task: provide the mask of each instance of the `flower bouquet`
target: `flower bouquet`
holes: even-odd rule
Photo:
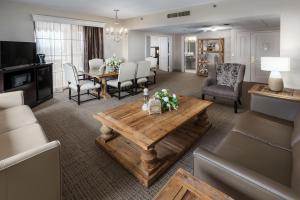
[[[173,110],[177,110],[179,106],[179,104],[177,96],[175,94],[171,94],[168,89],[162,89],[162,90],[155,93],[154,96],[156,99],[160,100],[161,104],[162,112],[170,111]]]
[[[120,58],[118,58],[114,55],[113,57],[106,59],[105,64],[106,62],[106,67],[107,71],[111,72],[116,71],[120,70],[119,69],[120,64],[124,61]]]

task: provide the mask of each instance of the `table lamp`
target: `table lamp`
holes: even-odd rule
[[[262,57],[261,60],[261,70],[266,71],[271,71],[268,81],[269,87],[270,90],[278,92],[283,90],[284,86],[281,74],[280,72],[285,71],[290,71],[290,58],[286,57]]]

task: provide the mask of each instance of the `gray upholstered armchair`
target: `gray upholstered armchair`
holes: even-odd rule
[[[234,101],[234,110],[237,114],[237,103],[241,104],[240,99],[242,95],[242,87],[245,71],[245,65],[232,63],[224,63],[226,64],[212,65],[208,66],[208,78],[205,79],[203,83],[202,94],[202,99],[205,99],[205,95],[213,96],[214,98],[219,97],[230,99]]]

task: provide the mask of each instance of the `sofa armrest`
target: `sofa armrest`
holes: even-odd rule
[[[27,199],[36,200],[40,199],[47,200],[61,200],[61,183],[60,160],[60,144],[57,140],[44,145],[18,154],[0,161],[0,200],[14,199]]]
[[[213,85],[217,84],[216,83],[216,80],[214,78],[208,77],[204,79],[203,84],[203,88]]]
[[[20,105],[24,105],[24,98],[23,91],[14,91],[16,92],[1,93],[0,96],[0,110]]]
[[[281,199],[292,200],[299,199],[299,195],[293,191],[288,187],[283,185],[268,178],[251,170],[245,168],[239,165],[226,160],[221,158],[214,154],[206,150],[199,148],[197,148],[194,153],[194,175],[197,177],[204,175],[213,179],[214,179],[214,183],[219,183],[224,184],[229,187],[238,192],[254,199]]]

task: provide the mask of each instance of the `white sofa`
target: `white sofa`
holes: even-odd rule
[[[60,143],[57,141],[49,142],[43,130],[29,107],[24,104],[23,91],[19,91],[15,92],[5,93],[0,94],[0,200],[61,200],[61,180],[60,163]]]

